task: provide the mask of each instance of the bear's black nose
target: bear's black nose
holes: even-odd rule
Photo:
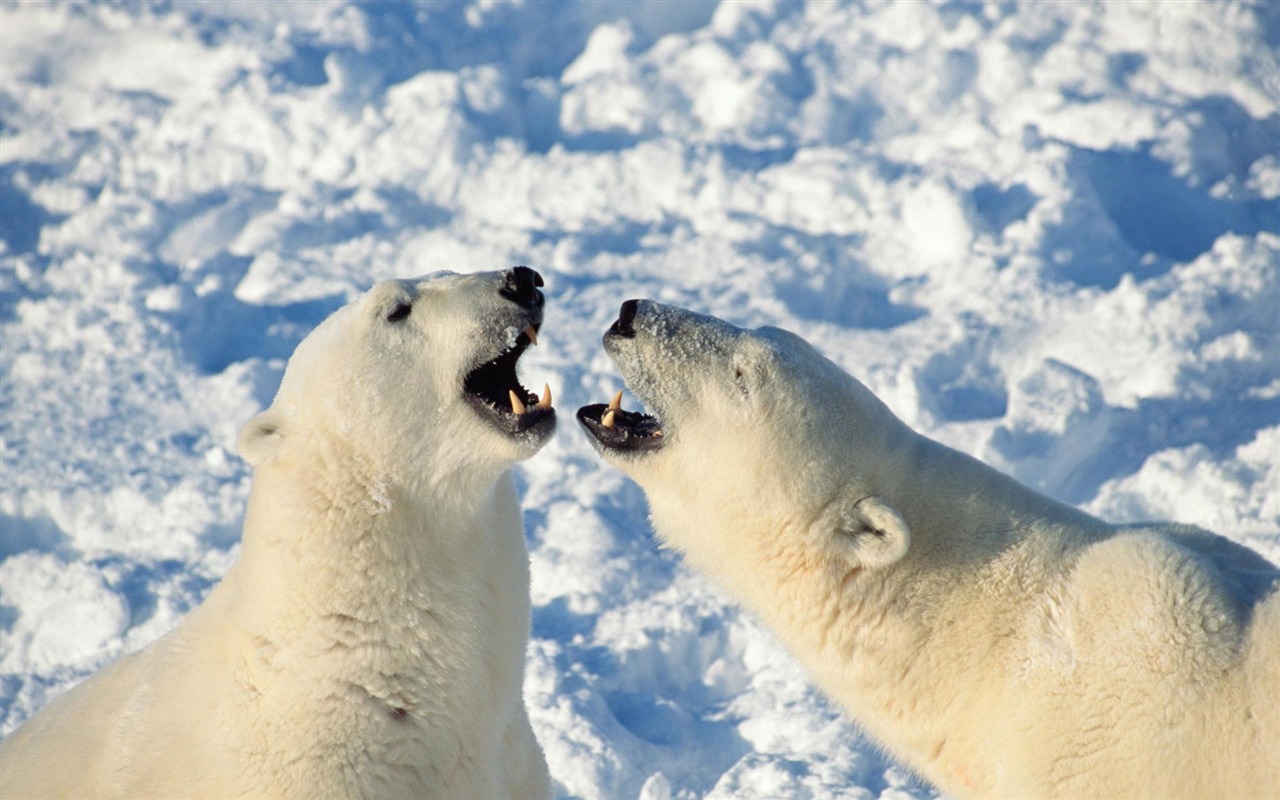
[[[544,282],[540,274],[534,270],[524,266],[516,266],[504,273],[504,283],[499,292],[501,296],[525,308],[535,308],[543,305],[544,299],[541,292],[537,291],[537,287],[543,286]]]
[[[621,306],[618,319],[611,325],[606,334],[625,338],[631,338],[635,336],[633,324],[637,309],[638,300],[634,299],[625,300]]]

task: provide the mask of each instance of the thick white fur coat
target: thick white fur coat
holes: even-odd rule
[[[298,347],[273,406],[245,427],[240,448],[256,467],[239,558],[220,584],[176,629],[137,654],[126,656],[59,698],[5,740],[0,748],[0,793],[5,797],[119,797],[470,798],[549,797],[549,776],[522,704],[521,685],[529,628],[528,559],[509,467],[542,443],[512,441],[487,426],[460,398],[460,374],[474,359],[475,342],[505,335],[499,274],[382,283],[329,319]],[[385,323],[388,303],[411,302],[414,315],[395,328]]]
[[[795,336],[775,329],[744,331],[717,320],[642,300],[634,319],[635,336],[605,339],[628,384],[661,420],[666,446],[646,453],[600,450],[646,489],[658,535],[765,620],[823,687],[877,740],[949,795],[981,797],[1153,798],[1280,797],[1280,570],[1246,548],[1197,528],[1171,524],[1113,526],[1036,493],[981,463],[912,432],[864,387]]]

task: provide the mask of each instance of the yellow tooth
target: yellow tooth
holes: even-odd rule
[[[612,428],[615,424],[614,420],[615,410],[610,408],[603,414],[601,421],[602,426],[606,428]]]
[[[538,405],[539,408],[548,409],[552,407],[552,395],[549,384],[544,384],[544,390]]]
[[[523,415],[526,410],[524,403],[519,398],[514,390],[509,390],[509,395],[512,411],[517,415]]]
[[[615,411],[620,410],[621,405],[621,401],[623,394],[623,390],[619,390],[608,405],[608,409]]]
[[[524,333],[529,339],[531,344],[536,346],[538,342],[537,337],[537,332],[532,325],[525,328]]]

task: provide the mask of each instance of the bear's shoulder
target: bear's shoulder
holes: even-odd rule
[[[1161,673],[1205,670],[1209,662],[1229,662],[1238,651],[1245,631],[1257,607],[1280,586],[1280,571],[1249,549],[1220,536],[1191,526],[1167,524],[1120,527],[1114,534],[1085,548],[1071,571],[1067,587],[1071,634],[1075,647],[1106,660],[1125,663],[1129,667]]]

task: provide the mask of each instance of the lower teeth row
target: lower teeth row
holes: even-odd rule
[[[525,402],[522,401],[515,390],[509,390],[509,399],[512,412],[518,416],[526,413],[527,409]],[[541,397],[533,408],[544,409],[552,409],[552,395],[548,384],[544,384],[544,389]]]

